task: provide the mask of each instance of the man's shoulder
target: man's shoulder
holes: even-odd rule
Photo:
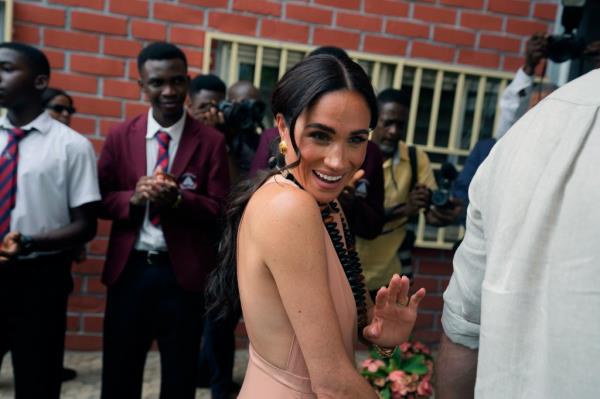
[[[148,114],[144,113],[116,124],[110,128],[108,133],[118,135],[126,134],[132,130],[146,130],[147,124],[147,115]]]
[[[184,128],[184,132],[189,132],[192,134],[197,135],[203,142],[216,143],[224,143],[224,134],[219,131],[215,128],[206,125],[186,114],[186,119]]]
[[[47,136],[52,140],[54,140],[63,145],[71,150],[76,150],[87,151],[92,145],[89,139],[84,136],[70,127],[60,122],[50,118],[49,122],[50,126],[50,134]]]
[[[578,105],[600,106],[600,96],[598,96],[598,87],[600,87],[600,69],[595,69],[561,87],[548,96],[547,99],[551,100],[552,99],[562,101],[564,101]]]

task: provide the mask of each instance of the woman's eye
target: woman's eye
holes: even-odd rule
[[[350,143],[353,144],[360,144],[367,141],[367,138],[362,136],[352,136],[349,140]]]
[[[310,133],[310,137],[311,137],[316,140],[321,141],[329,141],[329,134],[323,132],[317,131],[315,131]]]

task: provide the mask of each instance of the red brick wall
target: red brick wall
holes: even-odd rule
[[[148,109],[136,85],[137,74],[135,57],[144,44],[154,40],[167,40],[179,45],[186,51],[194,74],[201,66],[205,31],[217,31],[318,45],[334,44],[352,50],[411,57],[513,71],[521,64],[525,40],[533,31],[551,31],[559,0],[302,0],[285,2],[265,0],[180,0],[168,1],[136,0],[15,0],[14,39],[38,46],[49,56],[53,70],[51,84],[69,91],[75,99],[78,112],[73,121],[73,127],[90,138],[97,149],[101,148],[103,138],[111,125]],[[98,349],[100,345],[105,290],[99,280],[109,227],[108,223],[101,223],[97,238],[88,245],[89,260],[74,267],[75,291],[70,300],[67,347],[74,349]],[[429,294],[423,305],[417,336],[430,341],[436,341],[440,328],[441,294],[451,270],[449,254],[438,251],[420,251],[416,259],[419,273],[417,284],[428,288]]]

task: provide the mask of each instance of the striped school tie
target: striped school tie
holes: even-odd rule
[[[169,144],[171,139],[170,135],[166,132],[162,131],[158,131],[155,136],[158,144],[158,151],[157,160],[154,170],[160,166],[163,172],[167,173],[169,164]],[[154,204],[150,204],[149,211],[149,217],[151,224],[158,227],[160,224],[160,211],[158,206]]]
[[[17,127],[7,130],[8,136],[8,140],[6,146],[0,156],[0,237],[4,237],[10,230],[11,212],[15,205],[17,186],[18,145],[19,141],[28,133]]]

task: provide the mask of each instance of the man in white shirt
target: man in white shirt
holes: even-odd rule
[[[557,90],[525,115],[494,148],[476,174],[469,191],[471,201],[468,209],[466,235],[454,258],[454,272],[444,296],[445,303],[442,319],[444,334],[437,364],[437,399],[466,398],[597,398],[600,391],[599,366],[600,350],[600,274],[598,268],[600,256],[600,185],[597,180],[600,148],[600,71],[595,70]]]
[[[100,197],[98,186],[95,155],[91,143],[76,132],[51,118],[42,107],[41,94],[47,86],[50,73],[48,61],[44,54],[35,48],[20,43],[1,43],[0,48],[0,105],[9,111],[0,120],[0,208],[0,236],[3,240],[0,252],[0,345],[11,351],[15,380],[15,394],[17,398],[58,398],[60,394],[67,298],[72,286],[70,267],[73,256],[71,251],[94,237],[96,230],[96,204]]]

